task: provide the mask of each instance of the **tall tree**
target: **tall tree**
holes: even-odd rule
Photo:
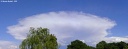
[[[67,49],[89,49],[90,47],[86,45],[86,44],[79,40],[74,40],[76,41],[72,41],[71,44],[70,43],[67,47]]]
[[[57,38],[52,34],[50,34],[48,29],[46,28],[40,28],[42,27],[35,29],[36,28],[31,28],[28,35],[27,34],[27,38],[23,40],[20,46],[20,49],[58,49],[58,47]]]

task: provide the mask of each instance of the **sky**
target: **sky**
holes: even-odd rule
[[[50,33],[53,34],[55,34],[58,40],[58,44],[59,42],[61,45],[60,49],[66,49],[66,45],[70,44],[71,41],[78,39],[88,44],[89,45],[94,46],[100,41],[104,40],[108,42],[116,42],[123,41],[128,42],[128,33],[127,29],[128,29],[127,25],[128,17],[128,5],[127,0],[17,0],[17,2],[0,2],[0,49],[19,49],[18,46],[22,41],[22,40],[26,38],[26,34],[28,33],[30,27],[34,27],[36,28],[41,27],[50,29]],[[8,46],[9,47],[4,47],[4,46]],[[4,0],[6,1],[8,0]],[[3,0],[0,0],[1,1]]]

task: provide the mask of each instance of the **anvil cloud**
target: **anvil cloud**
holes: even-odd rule
[[[84,41],[87,43],[91,44],[89,45],[94,45],[98,42],[102,40],[111,41],[111,42],[116,41],[128,41],[128,39],[124,37],[107,37],[109,34],[108,30],[110,30],[111,32],[111,30],[116,24],[115,22],[107,18],[105,18],[98,16],[94,15],[81,12],[71,12],[62,11],[58,12],[52,12],[39,14],[31,16],[29,16],[20,20],[19,19],[19,23],[8,27],[8,31],[7,32],[11,34],[11,35],[15,37],[15,39],[22,40],[26,38],[26,34],[28,33],[30,27],[36,27],[34,28],[40,27],[47,28],[49,29],[51,34],[55,34],[57,38],[59,43],[62,45],[68,44],[71,41],[77,39]],[[120,40],[115,40],[117,39],[122,39]]]

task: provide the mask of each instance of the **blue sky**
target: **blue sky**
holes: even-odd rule
[[[25,18],[30,16],[30,17],[34,15],[45,13],[52,12],[64,11],[68,11],[81,12],[90,14],[95,15],[102,18],[104,17],[109,19],[113,21],[115,21],[116,25],[111,29],[110,30],[111,33],[108,35],[106,36],[111,37],[115,36],[118,37],[124,37],[128,36],[128,30],[127,32],[128,27],[127,26],[128,16],[127,12],[128,14],[128,5],[127,0],[121,0],[123,1],[117,0],[94,0],[96,1],[92,0],[18,0],[18,2],[14,2],[10,3],[6,2],[7,3],[1,2],[0,3],[0,24],[1,22],[0,27],[0,40],[4,41],[8,41],[13,42],[17,44],[20,43],[21,40],[18,40],[14,38],[14,36],[9,33],[7,33],[8,29],[6,28],[13,25],[16,25],[20,22],[17,22]]]

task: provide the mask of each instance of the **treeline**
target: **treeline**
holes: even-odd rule
[[[34,28],[30,28],[30,30],[28,34],[27,33],[27,38],[23,40],[19,47],[21,49],[59,49],[60,45],[58,44],[56,36],[54,34],[50,34],[49,29],[45,28],[40,28],[42,27],[36,29]],[[96,46],[96,47],[89,46],[85,43],[81,42],[83,41],[77,40],[72,41],[68,46],[67,44],[67,49],[128,49],[128,43],[122,42],[124,41],[119,42],[107,43],[104,41],[99,42]]]
[[[118,42],[107,43],[104,41],[100,41],[102,42],[99,42],[96,46],[97,49],[128,49],[128,43],[122,42],[124,41]]]
[[[104,41],[102,41],[97,44],[96,47],[94,47],[86,45],[86,43],[83,43],[83,42],[79,40],[74,40],[76,41],[72,41],[71,44],[70,43],[67,47],[67,49],[128,49],[128,43],[122,42],[124,41],[118,42],[107,43]]]

